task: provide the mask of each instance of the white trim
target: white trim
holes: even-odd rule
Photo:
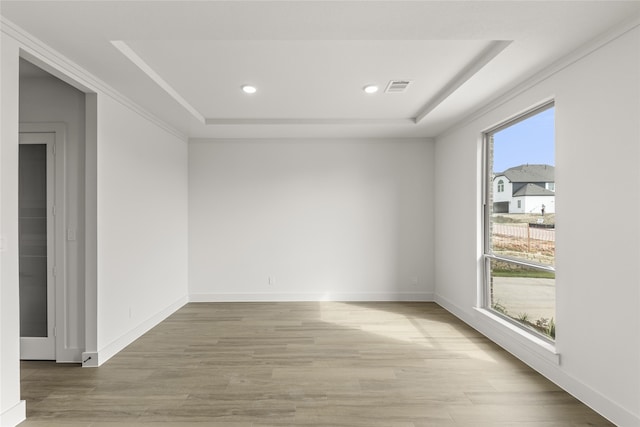
[[[66,296],[67,292],[66,269],[66,158],[66,124],[59,122],[41,122],[33,123],[21,122],[19,126],[19,133],[55,133],[55,140],[54,171],[56,215],[54,219],[55,223],[54,227],[55,231],[55,255],[54,259],[56,268],[55,287],[55,326],[57,331],[55,355],[56,362],[80,362],[82,348],[67,348],[66,344],[68,337]]]
[[[203,115],[184,98],[149,65],[128,45],[124,41],[119,40],[115,41],[111,41],[112,45],[122,54],[135,65],[171,97],[201,123],[205,123],[205,119]]]
[[[498,95],[473,112],[459,120],[436,136],[436,139],[446,136],[468,125],[479,118],[496,109],[528,90],[539,84],[617,39],[640,25],[640,18],[635,17],[592,39],[575,50],[542,70],[535,73],[514,87]]]
[[[473,312],[469,313],[442,296],[436,294],[435,299],[436,303],[507,351],[545,377],[615,424],[622,426],[640,426],[640,417],[634,414],[566,372],[561,367],[561,359],[559,354],[554,352],[551,348],[534,344],[530,337],[524,337],[513,330],[505,328],[500,324],[488,318],[486,310],[473,308]],[[519,328],[512,326],[514,330]]]
[[[379,119],[367,118],[355,118],[351,119],[331,118],[322,119],[310,118],[282,118],[278,119],[260,118],[227,118],[223,119],[213,118],[206,118],[204,123],[207,125],[368,125],[372,126],[387,125],[395,125],[399,126],[416,125],[415,118],[383,118]]]
[[[65,283],[66,254],[63,237],[66,201],[65,196],[64,150],[65,128],[63,124],[53,123],[40,127],[36,125],[21,124],[19,126],[19,145],[41,144],[45,146],[46,155],[47,229],[47,337],[20,337],[21,346],[20,355],[21,360],[57,360],[57,350],[62,340],[56,336],[61,317],[61,312],[58,305],[60,298],[64,293],[64,287],[59,285]]]
[[[484,309],[474,307],[471,315],[442,296],[436,295],[434,301],[463,321],[468,324],[530,366],[535,369],[542,363],[546,365],[556,367],[560,365],[560,356],[553,345],[531,334],[526,332]]]
[[[485,49],[454,77],[433,97],[428,101],[415,118],[415,123],[419,123],[430,113],[465,83],[468,81],[512,43],[512,41],[492,41],[489,46]]]
[[[81,356],[81,359],[82,367],[97,367],[100,365],[99,360],[99,353],[97,352],[83,352]]]
[[[135,65],[198,121],[207,125],[335,125],[415,125],[422,121],[426,116],[483,68],[513,42],[498,40],[493,41],[483,50],[465,67],[456,75],[437,93],[426,103],[417,116],[409,118],[399,119],[384,118],[380,119],[347,119],[331,118],[323,119],[301,118],[284,118],[280,119],[266,118],[228,118],[224,119],[211,117],[207,118],[191,104],[156,71],[137,54],[124,40],[115,40],[110,42],[118,51]]]
[[[560,355],[556,350],[555,345],[542,339],[511,323],[496,315],[489,310],[476,307],[474,313],[478,324],[483,324],[483,329],[495,329],[494,334],[500,338],[495,341],[512,340],[523,348],[523,350],[542,358],[544,361],[552,363],[556,365],[560,365]]]
[[[255,293],[221,293],[189,294],[189,302],[297,302],[333,301],[342,302],[347,301],[356,302],[382,301],[429,302],[434,302],[434,294],[431,292],[419,292],[409,293],[399,292],[377,293],[345,293],[326,292],[322,293],[267,293],[263,294]]]
[[[21,57],[34,63],[48,72],[84,92],[97,92],[110,97],[145,119],[171,134],[186,142],[189,136],[170,125],[134,102],[63,55],[2,16],[0,16],[0,31],[17,41],[20,45]]]
[[[189,302],[187,296],[180,298],[176,301],[141,323],[112,342],[96,352],[86,352],[82,354],[83,367],[96,367],[100,366],[112,357],[164,320],[169,316]],[[91,359],[87,361],[87,357],[91,357]]]
[[[256,143],[260,144],[272,142],[276,143],[285,141],[294,142],[298,144],[323,142],[328,143],[340,143],[346,141],[353,143],[368,143],[372,144],[381,143],[388,143],[390,139],[396,144],[403,143],[427,143],[434,144],[436,139],[429,137],[409,137],[387,138],[382,137],[368,138],[340,138],[326,137],[328,138],[312,137],[298,138],[294,137],[272,138],[203,138],[195,137],[189,139],[189,143],[200,144],[209,144],[246,143]]]
[[[0,426],[5,427],[12,427],[16,426],[22,422],[26,420],[26,400],[20,400],[17,404],[1,413],[0,416]]]
[[[97,176],[98,171],[97,114],[97,94],[87,94],[85,98],[85,155],[84,192],[85,202],[84,206],[85,224],[84,236],[85,252],[84,262],[85,266],[84,282],[85,296],[84,307],[85,313],[84,320],[85,326],[84,351],[97,352],[98,328],[97,324],[98,308],[98,292],[97,288],[98,278],[98,240],[97,236],[98,204],[98,181]],[[87,360],[83,353],[81,360]]]

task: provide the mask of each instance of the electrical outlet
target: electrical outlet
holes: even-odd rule
[[[271,276],[269,276],[268,280],[268,284],[271,285],[275,285],[276,282],[275,277]]]
[[[419,282],[419,278],[416,276],[415,276],[411,278],[411,285],[414,286],[418,286]]]

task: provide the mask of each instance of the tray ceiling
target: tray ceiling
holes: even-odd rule
[[[594,1],[523,1],[191,1],[1,1],[3,25],[17,25],[179,131],[192,137],[237,138],[327,137],[434,137],[493,99],[608,30],[640,17],[640,2]],[[404,93],[386,93],[384,89],[390,80],[411,80]],[[249,96],[239,89],[243,84],[255,85],[258,92]],[[381,88],[376,94],[366,94],[362,88],[373,83]]]

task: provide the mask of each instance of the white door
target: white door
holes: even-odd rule
[[[55,133],[20,133],[19,158],[19,260],[20,316],[21,359],[56,360],[55,323],[55,295],[54,194],[54,165]]]

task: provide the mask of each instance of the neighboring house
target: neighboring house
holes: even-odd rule
[[[541,213],[544,205],[544,213],[555,213],[555,187],[554,166],[548,165],[531,165],[527,164],[510,168],[503,172],[495,175],[493,179],[493,213]]]

